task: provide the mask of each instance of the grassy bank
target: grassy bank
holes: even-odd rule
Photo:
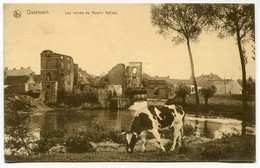
[[[200,109],[196,109],[195,95],[190,95],[190,96],[186,98],[186,102],[184,105],[181,98],[176,98],[172,101],[175,105],[176,104],[182,105],[187,114],[209,115],[217,116],[220,117],[220,116],[225,117],[238,119],[242,119],[243,115],[242,106],[242,96],[240,95],[216,95],[208,100],[208,107],[205,106],[204,99],[201,95],[200,98]],[[248,111],[246,115],[247,119],[250,123],[254,123],[255,121],[255,101],[251,99],[251,100],[248,101]]]
[[[234,135],[232,136],[226,136],[221,139],[212,141],[202,144],[179,147],[173,152],[163,153],[158,149],[142,153],[141,151],[136,151],[132,154],[128,154],[123,150],[102,151],[96,152],[84,153],[78,154],[70,153],[50,155],[46,154],[41,155],[19,156],[5,156],[6,161],[11,162],[21,162],[19,161],[28,162],[34,161],[40,162],[45,161],[49,162],[56,161],[71,161],[69,162],[78,161],[117,161],[169,161],[228,161],[251,162],[255,161],[255,135],[248,135],[242,136]]]

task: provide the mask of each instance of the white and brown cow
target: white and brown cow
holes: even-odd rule
[[[149,106],[148,108],[147,106],[140,109],[136,112],[129,132],[124,132],[121,134],[125,134],[127,144],[126,148],[128,153],[132,153],[133,151],[139,135],[140,139],[141,137],[142,145],[142,151],[144,151],[145,150],[146,138],[147,133],[150,132],[153,134],[156,139],[157,142],[160,146],[162,151],[164,152],[165,150],[164,146],[162,144],[159,132],[161,130],[169,129],[174,128],[173,139],[173,144],[170,150],[173,151],[175,148],[177,142],[176,142],[178,139],[178,144],[180,147],[183,134],[183,125],[185,113],[182,108],[181,106],[170,105],[166,105],[160,108],[158,107]]]

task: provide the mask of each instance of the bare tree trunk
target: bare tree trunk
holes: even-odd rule
[[[199,96],[198,91],[197,84],[195,76],[194,67],[192,55],[190,45],[188,37],[187,39],[187,43],[189,55],[191,67],[191,77],[193,81],[195,91],[196,103],[198,109],[200,105],[199,99]]]
[[[242,134],[245,134],[246,119],[247,107],[247,103],[246,86],[246,73],[245,64],[245,60],[241,44],[241,39],[240,34],[238,28],[237,31],[237,40],[238,48],[240,56],[241,63],[242,75],[242,87],[243,85],[242,94],[242,99],[243,111],[242,128]]]

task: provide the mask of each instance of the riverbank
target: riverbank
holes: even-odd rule
[[[195,95],[190,95],[190,96],[186,98],[186,101],[187,102],[183,103],[181,98],[175,98],[175,99],[171,101],[171,103],[178,104],[182,106],[187,114],[201,115],[204,116],[211,116],[224,117],[242,120],[243,118],[242,103],[242,99],[241,95],[216,95],[208,100],[208,107],[206,107],[204,103],[204,99],[201,95],[200,98],[200,107],[201,108],[197,109],[195,99]],[[248,110],[246,114],[246,118],[249,123],[254,124],[255,124],[255,100],[250,99],[252,100],[248,100]]]
[[[255,162],[255,135],[246,135],[242,136],[236,135],[230,136],[225,136],[221,139],[211,141],[203,140],[199,141],[194,139],[190,141],[186,138],[184,145],[181,147],[176,148],[175,152],[169,152],[163,153],[157,148],[151,147],[155,145],[151,140],[148,144],[146,152],[142,152],[137,145],[134,154],[127,154],[124,148],[121,144],[114,148],[106,148],[107,150],[96,150],[95,152],[85,153],[74,153],[52,154],[33,155],[27,156],[5,156],[6,162],[45,162],[62,161],[71,162],[75,161],[79,162],[83,162],[108,161],[138,161],[142,162],[149,161],[163,161],[172,162],[179,161],[183,162],[192,161],[224,161]],[[166,143],[166,148],[169,148],[169,143]]]
[[[14,95],[7,95],[5,96],[4,105],[5,114],[7,114],[13,111],[24,112],[40,112],[53,110],[54,109],[46,105],[40,100],[27,95],[22,95],[16,94]]]

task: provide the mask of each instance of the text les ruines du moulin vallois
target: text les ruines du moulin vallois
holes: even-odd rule
[[[115,15],[119,13],[115,11],[84,11],[86,12],[82,11],[65,11],[65,14],[68,15],[104,15],[102,14],[109,15]]]

